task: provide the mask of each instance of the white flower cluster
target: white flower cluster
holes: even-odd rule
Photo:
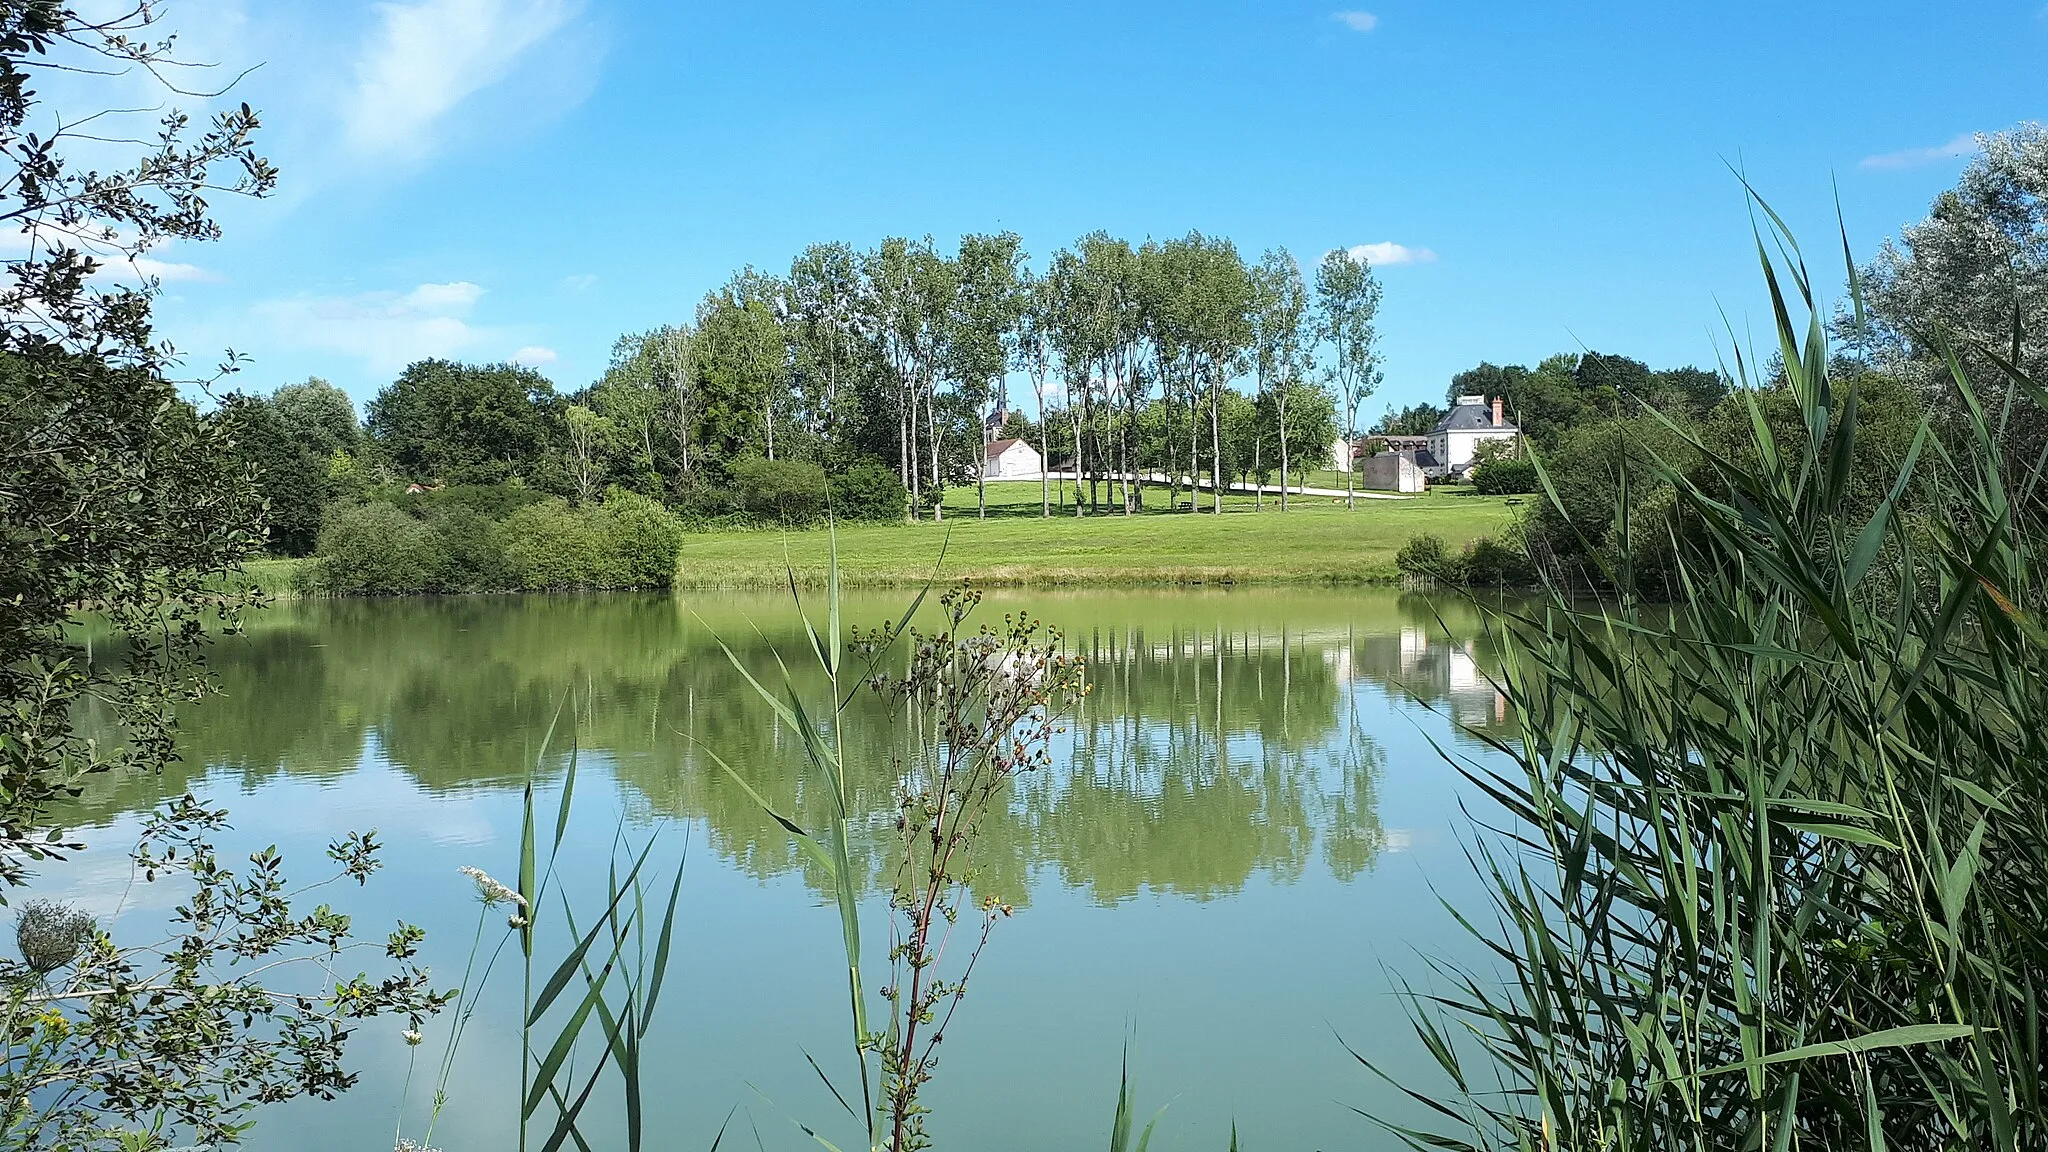
[[[526,900],[519,893],[496,880],[480,869],[464,865],[459,871],[471,879],[476,886],[480,899],[487,908],[502,903],[510,902],[522,908],[526,906]]]

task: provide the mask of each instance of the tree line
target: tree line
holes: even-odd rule
[[[909,516],[938,518],[946,488],[980,481],[983,445],[993,432],[1018,435],[1079,479],[1088,493],[1074,511],[1139,510],[1149,485],[1176,493],[1248,476],[1296,475],[1321,462],[1338,425],[1349,428],[1380,378],[1375,322],[1381,291],[1370,266],[1333,250],[1315,270],[1311,287],[1293,256],[1276,248],[1249,264],[1230,240],[1200,234],[1136,243],[1098,231],[1054,252],[1035,269],[1016,233],[968,234],[948,253],[929,238],[891,238],[864,252],[842,242],[810,245],[778,277],[747,267],[704,298],[692,322],[625,336],[617,344],[612,365],[583,401],[590,440],[610,453],[592,464],[681,487],[722,481],[731,461],[755,453],[768,460],[870,458],[887,463],[909,494]],[[1031,392],[1040,419],[1026,420],[1012,408],[1012,386]],[[1043,513],[1051,512],[1050,483],[1044,483]]]
[[[1245,478],[1300,480],[1325,462],[1337,433],[1352,429],[1381,378],[1376,322],[1381,290],[1370,265],[1333,250],[1307,280],[1292,256],[1276,248],[1249,265],[1230,241],[1197,234],[1136,244],[1095,231],[1033,268],[1015,233],[968,234],[948,253],[929,239],[891,238],[864,252],[842,242],[807,246],[780,276],[745,268],[703,298],[690,320],[620,337],[608,367],[591,385],[565,394],[532,368],[427,360],[410,365],[368,403],[360,424],[346,395],[317,379],[264,396],[229,395],[218,411],[273,501],[273,547],[292,555],[314,549],[323,505],[391,488],[515,484],[584,505],[615,485],[656,499],[695,520],[737,516],[804,519],[831,502],[877,518],[939,518],[945,490],[981,482],[985,444],[994,437],[1021,437],[1076,482],[1075,514],[1143,510],[1150,489],[1193,508],[1199,487],[1219,490]],[[1012,390],[1031,392],[1039,418],[1025,417]],[[1051,480],[1042,479],[1043,513],[1053,512]]]
[[[1549,355],[1533,366],[1484,362],[1451,377],[1442,407],[1425,401],[1396,410],[1389,408],[1369,430],[1370,435],[1418,436],[1427,434],[1461,396],[1502,397],[1506,414],[1523,434],[1540,447],[1552,447],[1572,428],[1595,421],[1632,415],[1646,405],[1670,415],[1700,419],[1730,393],[1727,379],[1718,371],[1689,366],[1654,371],[1645,362],[1621,355],[1590,351]]]

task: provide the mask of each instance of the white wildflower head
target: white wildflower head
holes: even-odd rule
[[[523,908],[527,903],[520,894],[496,880],[480,869],[464,865],[459,871],[471,879],[476,886],[480,898],[486,907],[508,902]]]
[[[400,1137],[394,1145],[394,1152],[437,1152],[439,1151],[421,1143],[416,1142],[409,1138]]]
[[[418,1046],[422,1041],[422,1037],[419,1031],[412,1029],[407,1029],[402,1033],[402,1037],[408,1046]]]

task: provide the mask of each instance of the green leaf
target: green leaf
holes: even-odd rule
[[[1943,1043],[1973,1035],[1978,1030],[1971,1025],[1953,1024],[1919,1024],[1876,1031],[1848,1040],[1811,1044],[1766,1054],[1760,1057],[1714,1067],[1692,1075],[1690,1079],[1701,1079],[1737,1071],[1751,1071],[1763,1067],[1840,1055],[1850,1055],[1888,1048],[1920,1046]]]

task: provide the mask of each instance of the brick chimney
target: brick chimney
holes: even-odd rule
[[[1496,395],[1492,400],[1492,422],[1495,427],[1504,426],[1504,415],[1503,411],[1504,403],[1503,397]]]

